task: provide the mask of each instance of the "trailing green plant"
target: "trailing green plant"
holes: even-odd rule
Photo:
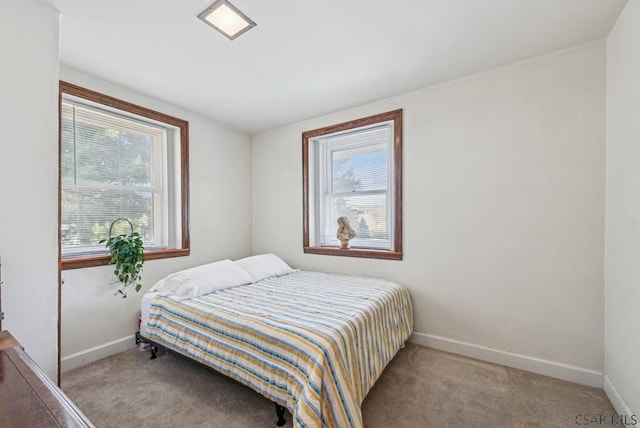
[[[139,232],[133,232],[128,234],[122,234],[104,239],[98,242],[104,243],[111,255],[109,263],[115,265],[114,273],[123,286],[115,292],[115,296],[119,294],[126,298],[129,287],[133,286],[138,293],[142,286],[140,282],[143,264],[145,260],[143,242]]]

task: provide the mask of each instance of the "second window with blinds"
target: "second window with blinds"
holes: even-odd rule
[[[131,227],[142,235],[147,259],[187,255],[189,251],[188,228],[187,169],[188,127],[185,121],[66,83],[61,81],[60,128],[61,221],[60,228],[62,265],[65,269],[107,263],[106,248],[98,242],[113,234],[128,233]]]
[[[402,147],[402,111],[398,110],[303,133],[304,237],[304,251],[308,253],[391,259],[402,259],[401,185]],[[340,242],[336,236],[338,217],[347,217],[357,236],[350,241],[350,250],[340,250]]]

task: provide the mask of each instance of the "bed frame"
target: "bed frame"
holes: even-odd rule
[[[159,349],[162,348],[167,352],[171,351],[179,355],[208,369],[219,373],[214,369],[183,354],[151,340],[143,336],[138,332],[136,335],[136,344],[143,342],[148,344],[151,354],[150,359],[152,360],[157,358]],[[277,421],[275,426],[284,426],[286,423],[285,415],[286,407],[276,402],[273,402],[275,406]],[[230,377],[230,379],[236,381]]]

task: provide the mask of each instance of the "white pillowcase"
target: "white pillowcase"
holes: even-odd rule
[[[150,291],[157,291],[163,295],[174,294],[183,298],[188,298],[197,297],[221,289],[247,284],[252,282],[252,277],[240,266],[228,259],[224,260],[177,272],[166,277],[155,284]]]
[[[244,269],[250,276],[253,282],[256,282],[266,278],[285,275],[295,271],[290,267],[281,259],[277,256],[273,254],[263,254],[244,258],[234,262]]]

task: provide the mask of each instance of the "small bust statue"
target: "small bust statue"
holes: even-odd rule
[[[356,233],[354,229],[351,226],[347,217],[342,216],[337,219],[338,228],[336,237],[340,240],[341,244],[341,249],[349,249],[349,240],[355,237]]]

